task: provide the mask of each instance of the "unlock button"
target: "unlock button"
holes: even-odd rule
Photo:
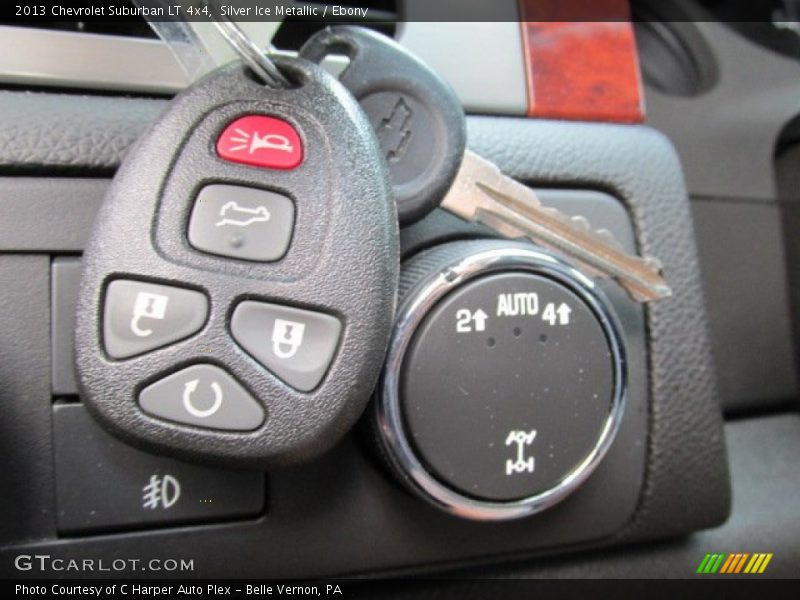
[[[208,301],[202,293],[177,287],[130,280],[115,280],[109,284],[106,293],[103,330],[105,347],[110,356],[117,359],[128,358],[179,341],[198,331],[204,325],[208,311]]]
[[[301,391],[310,391],[317,387],[328,368],[337,348],[341,330],[341,323],[337,318],[321,313],[274,304],[251,301],[245,301],[238,305],[232,316],[231,327],[233,336],[242,347],[274,374],[293,387]]]

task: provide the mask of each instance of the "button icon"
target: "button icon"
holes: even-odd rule
[[[177,287],[132,280],[114,280],[108,285],[105,296],[103,333],[105,349],[110,356],[116,359],[125,359],[171,344],[187,337],[198,331],[205,322],[208,312],[208,301],[202,293]]]
[[[235,340],[260,363],[285,382],[300,391],[311,391],[320,384],[335,354],[343,326],[337,317],[322,313],[293,307],[254,301],[243,301],[235,309],[231,319],[231,331]]]
[[[52,411],[55,500],[57,508],[54,515],[59,532],[64,534],[105,533],[112,529],[117,531],[172,524],[207,523],[234,518],[256,516],[264,513],[264,472],[222,469],[193,464],[139,450],[115,438],[96,423],[82,403],[55,404]],[[232,399],[226,393],[226,404]]]
[[[139,396],[139,405],[146,414],[180,423],[214,429],[234,431],[247,431],[255,429],[262,424],[266,416],[264,409],[250,394],[247,390],[228,373],[219,367],[209,364],[196,364],[158,380],[142,390]]]
[[[528,432],[520,430],[511,430],[508,435],[505,442],[505,446],[517,445],[517,455],[516,460],[512,459],[506,460],[505,469],[506,477],[516,473],[533,473],[535,468],[535,458],[531,457],[525,458],[525,447],[531,445],[535,439],[537,433],[535,429]]]
[[[230,152],[236,152],[245,151],[251,154],[255,153],[258,149],[274,149],[292,153],[294,149],[287,137],[277,134],[268,134],[260,137],[257,131],[250,133],[245,131],[240,128],[236,128],[235,132],[239,137],[230,137],[228,141],[239,144],[229,148]]]
[[[145,292],[139,292],[136,297],[130,327],[132,332],[139,337],[149,337],[154,332],[150,329],[143,329],[140,325],[140,320],[144,318],[162,320],[165,318],[169,297],[164,295]]]
[[[275,321],[272,334],[272,346],[274,354],[282,359],[288,359],[296,355],[302,344],[306,327],[303,323],[277,318]]]
[[[171,475],[167,474],[161,477],[157,474],[152,474],[148,483],[142,489],[142,508],[150,510],[155,510],[160,507],[165,510],[170,508],[179,500],[181,493],[181,487],[179,481]]]
[[[246,260],[271,261],[280,259],[287,251],[292,234],[294,222],[294,205],[288,197],[265,190],[241,186],[214,184],[203,187],[194,203],[187,234],[189,243],[196,249],[213,254]]]
[[[217,154],[226,161],[260,167],[278,169],[291,169],[297,167],[303,160],[303,151],[301,141],[297,131],[287,122],[277,118],[259,115],[249,115],[235,120],[226,127],[217,143]]]
[[[220,208],[219,215],[222,219],[216,223],[217,227],[229,225],[242,227],[246,227],[254,223],[265,222],[269,220],[271,215],[266,206],[260,205],[254,208],[250,208],[241,206],[235,201],[229,201]],[[242,218],[237,218],[238,214]]]
[[[214,399],[212,405],[206,409],[199,409],[193,404],[192,396],[196,391],[199,383],[199,379],[193,379],[185,384],[182,398],[184,407],[188,413],[198,418],[206,418],[216,413],[222,405],[223,397],[223,393],[220,384],[215,381],[211,381],[210,387],[214,394]]]

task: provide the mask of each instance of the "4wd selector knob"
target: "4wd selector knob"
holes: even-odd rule
[[[454,514],[473,519],[506,519],[528,515],[553,505],[575,490],[590,474],[606,452],[616,432],[623,411],[625,382],[624,346],[609,303],[588,278],[548,252],[527,244],[484,241],[451,243],[421,254],[405,266],[401,281],[404,299],[393,337],[376,408],[377,429],[388,460],[414,492]]]

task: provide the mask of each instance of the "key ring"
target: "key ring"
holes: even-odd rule
[[[215,15],[212,21],[218,31],[222,36],[234,49],[237,53],[262,81],[266,86],[274,88],[285,88],[290,86],[288,81],[265,52],[261,51],[237,24],[220,16]]]

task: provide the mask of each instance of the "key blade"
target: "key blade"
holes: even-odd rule
[[[528,219],[499,203],[489,209],[478,208],[476,220],[509,237],[527,237],[542,245],[566,256],[581,270],[590,276],[611,277],[618,281],[631,297],[638,302],[647,302],[657,300],[671,295],[671,290],[658,273],[659,267],[645,259],[631,256],[614,249],[605,248],[604,255],[600,256],[593,250],[588,250],[583,239],[577,242],[560,236],[556,229],[556,224],[544,225],[541,221]],[[567,236],[573,237],[575,232],[567,232]],[[620,256],[610,256],[611,252]]]
[[[657,300],[671,295],[672,291],[660,273],[660,265],[651,259],[630,255],[598,233],[592,230],[586,221],[582,228],[576,228],[574,220],[554,209],[531,205],[517,196],[501,196],[494,190],[482,188],[483,192],[498,202],[494,209],[497,216],[510,222],[522,231],[525,236],[567,255],[583,265],[604,276],[612,277],[622,285],[635,301],[646,302]],[[531,196],[540,202],[531,191]]]
[[[454,183],[442,202],[442,207],[469,221],[482,223],[506,237],[527,237],[570,258],[590,274],[612,277],[623,287],[634,300],[641,302],[654,301],[671,295],[671,289],[663,278],[657,260],[629,255],[610,239],[608,232],[594,232],[585,219],[575,220],[551,207],[544,207],[533,191],[503,174],[496,165],[468,151],[465,155]]]

